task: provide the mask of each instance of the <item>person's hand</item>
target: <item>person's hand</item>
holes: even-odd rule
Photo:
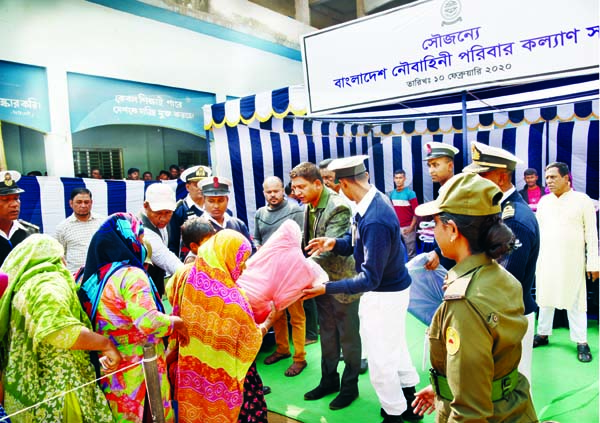
[[[334,247],[336,243],[335,238],[320,237],[310,240],[305,249],[310,256],[318,255],[324,252],[331,251]]]
[[[415,394],[415,400],[410,404],[413,408],[414,412],[422,416],[426,413],[431,414],[435,409],[435,393],[431,385],[427,386]]]
[[[428,254],[428,260],[425,264],[425,269],[430,270],[435,270],[438,266],[440,262],[438,255],[435,251],[430,251]]]
[[[270,302],[270,307],[271,309],[268,316],[262,324],[264,326],[268,329],[267,330],[271,327],[273,323],[276,319],[279,313],[278,313],[276,309],[273,301]],[[282,311],[285,312],[285,311],[286,310]]]
[[[186,326],[183,320],[178,316],[170,316],[170,318],[173,323],[173,327],[177,334],[178,342],[181,346],[186,347],[189,343],[189,334]]]
[[[588,271],[587,274],[588,278],[590,278],[592,282],[598,280],[600,272],[598,271]]]
[[[302,300],[307,300],[326,293],[326,288],[324,284],[318,284],[320,285],[313,286],[313,287],[302,290],[303,294]]]
[[[411,233],[412,232],[410,228],[408,227],[401,229],[402,235],[407,235]]]
[[[101,366],[109,373],[117,370],[122,359],[122,357],[113,342],[109,340],[106,349],[101,351],[102,356],[100,359]]]

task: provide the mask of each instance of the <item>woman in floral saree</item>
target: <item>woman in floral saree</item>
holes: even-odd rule
[[[80,298],[97,332],[112,340],[123,357],[122,368],[143,360],[143,348],[146,343],[156,344],[157,362],[166,422],[173,422],[174,416],[170,398],[170,388],[166,373],[163,338],[176,332],[181,344],[187,344],[187,332],[182,320],[178,317],[166,315],[154,285],[142,266],[147,254],[143,241],[143,228],[140,220],[130,213],[117,213],[110,216],[101,226],[91,240],[83,275],[83,282],[79,292]],[[138,365],[101,381],[101,385],[117,422],[143,422],[146,400],[146,389],[142,366]]]
[[[251,253],[251,245],[241,233],[224,228],[200,247],[196,261],[182,272],[177,272],[170,296],[174,312],[179,314],[186,322],[190,335],[189,346],[179,345],[177,367],[175,371],[175,398],[178,402],[180,423],[195,422],[212,423],[267,422],[267,412],[262,383],[254,362],[261,345],[263,336],[272,316],[261,327],[255,323],[252,310],[244,293],[235,283]]]
[[[114,345],[107,339],[93,332],[91,325],[77,298],[75,281],[62,262],[63,247],[51,236],[35,234],[30,236],[13,250],[5,260],[1,269],[9,275],[9,284],[0,302],[0,359],[5,397],[4,402],[7,413],[11,414],[61,393],[77,387],[95,379],[95,373],[87,350],[101,351],[108,359],[108,367],[114,372],[120,361],[120,356]],[[114,422],[107,402],[98,386],[94,383],[10,418],[15,422]]]

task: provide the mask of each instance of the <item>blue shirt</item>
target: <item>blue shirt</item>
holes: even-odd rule
[[[333,252],[340,255],[354,254],[357,276],[326,284],[326,294],[341,293],[353,294],[367,291],[386,292],[402,291],[410,286],[411,280],[405,265],[405,250],[401,240],[400,227],[394,211],[388,199],[372,186],[370,190],[357,206],[357,224],[355,247],[352,246],[352,234],[347,232],[343,238],[337,238]],[[362,215],[365,199],[368,204]]]

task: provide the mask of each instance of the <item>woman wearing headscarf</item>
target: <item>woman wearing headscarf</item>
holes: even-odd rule
[[[523,315],[524,308],[520,282],[494,260],[509,252],[514,244],[514,237],[511,231],[502,221],[499,214],[502,193],[495,184],[475,174],[462,173],[449,179],[440,190],[438,199],[417,207],[416,214],[420,216],[434,215],[434,235],[444,257],[455,260],[456,264],[447,274],[443,301],[433,317],[429,332],[432,385],[417,393],[413,405],[418,413],[437,411],[436,422],[474,421],[481,422],[538,422],[531,399],[529,382],[518,370],[521,354],[521,341],[527,329],[527,319]]]
[[[115,371],[121,359],[116,347],[107,339],[93,332],[92,327],[77,298],[75,281],[62,260],[64,248],[51,236],[35,234],[28,237],[11,252],[3,263],[1,271],[9,275],[9,284],[0,302],[0,356],[4,402],[7,413],[11,414],[94,380],[95,373],[87,350],[99,351],[108,358],[106,364],[110,371]],[[12,417],[12,422],[114,422],[107,402],[97,384],[93,383]]]
[[[109,217],[100,227],[91,240],[79,292],[80,300],[89,316],[96,331],[114,342],[123,358],[122,367],[138,363],[143,359],[143,348],[146,343],[153,343],[156,348],[158,369],[166,422],[173,421],[174,416],[170,400],[170,388],[167,377],[163,342],[162,338],[176,332],[181,344],[187,344],[187,331],[180,317],[166,315],[155,286],[143,267],[147,252],[143,242],[143,227],[140,220],[130,213],[116,213]],[[141,422],[149,411],[146,399],[146,389],[142,366],[138,365],[101,381],[101,387],[107,397],[116,422]]]
[[[240,422],[267,422],[267,412],[262,383],[254,362],[262,342],[262,338],[271,322],[274,310],[264,324],[256,325],[250,304],[244,292],[236,283],[252,251],[250,243],[241,233],[227,228],[216,234],[200,247],[196,261],[182,273],[176,275],[170,299],[176,312],[187,322],[191,341],[187,347],[180,344],[178,348],[178,363],[175,372],[175,398],[178,402],[179,422],[227,423]]]

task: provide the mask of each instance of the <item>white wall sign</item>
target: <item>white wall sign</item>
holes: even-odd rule
[[[595,72],[599,64],[598,42],[600,35],[597,0],[505,0],[501,2],[486,0],[425,0],[306,35],[302,41],[305,84],[308,92],[310,113],[320,113],[353,109],[360,107],[377,105],[425,95],[434,95],[491,85],[506,85],[578,74]]]

